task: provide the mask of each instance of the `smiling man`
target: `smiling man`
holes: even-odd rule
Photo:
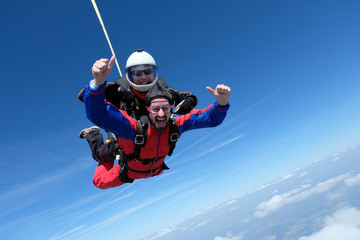
[[[161,174],[164,170],[168,169],[164,162],[166,156],[171,154],[179,137],[186,131],[199,128],[214,127],[220,124],[224,119],[229,108],[228,99],[230,96],[231,91],[229,87],[221,84],[214,89],[207,87],[216,99],[215,103],[204,109],[193,109],[190,113],[172,118],[172,107],[174,103],[174,99],[168,90],[156,84],[149,91],[146,96],[145,105],[148,111],[148,119],[140,121],[132,118],[124,111],[118,109],[113,105],[104,100],[105,96],[104,89],[106,85],[105,77],[101,76],[112,69],[113,60],[111,60],[106,67],[100,69],[93,73],[95,79],[90,82],[84,89],[83,94],[87,117],[95,124],[100,127],[115,134],[118,138],[119,148],[121,149],[119,163],[114,166],[114,161],[104,162],[100,162],[96,168],[93,180],[94,185],[99,188],[104,189],[118,186],[128,182],[133,182],[134,179],[146,178]]]
[[[155,79],[154,74],[156,71],[155,67],[151,65],[137,65],[133,67],[131,67],[131,74],[128,75],[131,82],[132,82],[137,85],[146,85],[150,84],[154,82],[153,79]]]
[[[152,126],[160,133],[165,131],[168,126],[169,120],[172,113],[171,111],[174,101],[171,95],[164,89],[157,86],[149,92],[146,97],[145,104],[149,113],[149,121]]]

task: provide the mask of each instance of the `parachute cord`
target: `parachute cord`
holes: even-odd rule
[[[114,51],[113,49],[109,38],[103,22],[99,11],[96,3],[95,0],[91,0],[92,3],[99,20],[102,27],[107,40],[110,47],[111,51],[113,55],[114,57],[115,55]],[[118,63],[117,58],[115,58],[115,62],[120,75],[121,78],[122,76],[122,74]]]

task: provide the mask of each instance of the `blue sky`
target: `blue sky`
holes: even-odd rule
[[[0,184],[0,234],[8,239],[80,239],[98,239],[105,236],[109,240],[121,236],[125,239],[133,239],[223,200],[272,180],[293,169],[305,165],[338,149],[359,143],[360,63],[359,1],[165,1],[96,1],[99,8],[122,71],[128,56],[137,48],[142,48],[151,53],[159,65],[159,74],[174,88],[193,92],[199,99],[198,108],[206,107],[214,100],[204,87],[223,83],[231,86],[230,110],[224,124],[214,129],[206,129],[189,132],[182,136],[172,157],[167,160],[170,170],[162,176],[103,191],[92,186],[92,177],[96,162],[92,159],[87,143],[78,138],[78,131],[92,125],[86,118],[83,104],[76,99],[77,92],[91,80],[91,65],[98,59],[112,55],[90,0],[86,1],[12,1],[4,0],[0,11],[1,29],[0,49],[2,54],[0,62],[2,77],[1,112],[1,131],[3,135],[0,146],[1,171]],[[120,75],[114,67],[108,81],[113,81]]]

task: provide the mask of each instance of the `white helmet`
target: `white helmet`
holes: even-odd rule
[[[127,60],[125,68],[126,70],[126,77],[130,85],[136,90],[141,92],[145,92],[152,88],[156,83],[158,79],[157,66],[155,61],[153,57],[148,53],[141,49],[136,49],[129,57]],[[131,69],[135,66],[139,66],[137,65],[148,65],[152,66],[152,72],[154,77],[153,78],[151,83],[142,85],[135,84],[133,81],[133,74]]]

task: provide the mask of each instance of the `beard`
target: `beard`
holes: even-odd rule
[[[169,119],[166,117],[156,117],[154,118],[150,118],[150,123],[154,128],[156,130],[159,132],[161,132],[165,131],[168,126],[169,122],[168,123]]]

